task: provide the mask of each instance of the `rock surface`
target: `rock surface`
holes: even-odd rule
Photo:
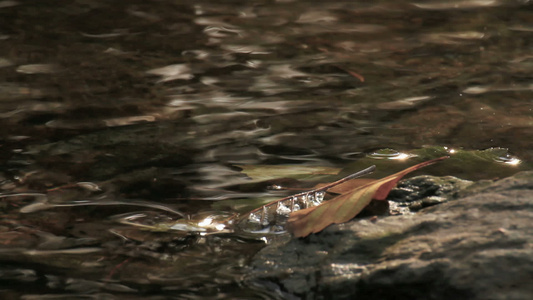
[[[492,299],[533,299],[533,172],[521,172],[512,177],[493,182],[479,182],[458,193],[453,201],[423,209],[416,214],[381,217],[375,220],[367,218],[330,226],[320,233],[301,239],[290,239],[267,246],[255,256],[253,264],[253,279],[277,284],[282,291],[303,299]]]

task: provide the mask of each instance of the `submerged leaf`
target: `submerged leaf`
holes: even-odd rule
[[[147,231],[158,232],[168,232],[181,233],[186,235],[191,234],[197,234],[204,235],[231,232],[231,228],[235,215],[234,213],[212,212],[205,212],[192,215],[188,218],[174,219],[170,216],[158,212],[148,211],[143,212],[138,212],[123,214],[112,217],[113,220],[121,224],[133,226]],[[120,233],[114,232],[115,234],[120,235]]]
[[[377,169],[373,174],[374,178],[384,177],[391,173],[399,171],[409,166],[412,160],[420,161],[420,162],[443,156],[450,156],[446,164],[432,171],[432,175],[441,176],[452,174],[457,177],[468,180],[476,180],[508,177],[520,171],[531,170],[533,167],[533,162],[527,160],[513,155],[504,148],[491,148],[483,150],[470,150],[436,146],[432,147],[426,147],[403,152],[390,149],[381,149],[376,151],[346,165],[339,174],[348,174],[361,169],[368,165],[376,165]],[[484,172],[478,172],[481,168]],[[414,159],[405,159],[411,157]]]
[[[101,200],[97,201],[89,200],[81,200],[59,203],[49,203],[45,194],[31,193],[18,193],[20,194],[4,195],[0,195],[0,198],[17,196],[22,195],[36,195],[36,201],[19,209],[21,213],[32,213],[43,210],[60,207],[69,207],[92,206],[130,206],[145,207],[169,212],[185,218],[185,214],[168,206],[141,200],[130,200],[126,201],[116,200]]]
[[[243,172],[255,182],[265,181],[274,179],[285,178],[303,179],[312,178],[316,179],[317,176],[326,175],[337,175],[341,169],[338,168],[322,166],[312,166],[290,165],[235,165],[240,168],[241,168]]]
[[[317,206],[295,211],[290,214],[288,221],[288,229],[292,232],[295,237],[304,237],[310,234],[319,232],[331,224],[347,222],[361,212],[373,199],[378,200],[385,200],[389,192],[403,176],[413,171],[447,158],[446,156],[421,163],[384,178],[373,181],[361,186],[355,186],[353,189]]]

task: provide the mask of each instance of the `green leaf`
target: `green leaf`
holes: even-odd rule
[[[253,182],[259,182],[281,178],[290,178],[304,180],[312,179],[314,180],[323,175],[337,175],[341,169],[339,168],[320,166],[294,165],[235,165],[240,168],[241,168],[243,173],[252,178]]]

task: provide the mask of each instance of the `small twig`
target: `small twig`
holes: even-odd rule
[[[353,71],[346,69],[343,70],[345,71],[354,77],[360,80],[361,82],[365,82],[365,78],[361,75]]]
[[[337,65],[336,66],[336,67],[346,72],[351,75],[351,76],[356,78],[361,82],[365,82],[365,78],[361,75],[344,67]]]
[[[108,275],[106,279],[109,280],[111,280],[114,274],[127,263],[131,260],[131,258],[127,258],[122,262],[112,268],[112,269]]]

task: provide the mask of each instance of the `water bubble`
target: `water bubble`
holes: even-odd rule
[[[301,209],[301,207],[298,203],[294,203],[293,207],[292,208],[292,212],[297,211]]]
[[[321,204],[324,198],[324,194],[326,194],[322,191],[320,191],[309,195],[308,199],[312,207],[313,206],[317,206]]]
[[[289,215],[291,212],[291,201],[289,200],[285,201],[282,201],[278,202],[276,210],[276,214],[280,215],[285,216]]]
[[[310,202],[314,202],[315,200],[315,195],[313,194],[307,194],[306,197],[307,197],[307,201]]]
[[[317,206],[321,204],[321,200],[318,200],[316,196],[316,193],[311,193],[313,194],[307,194],[308,205],[312,207],[315,206]]]
[[[298,197],[298,202],[302,208],[308,208],[309,206],[308,198],[308,194],[305,194]]]
[[[293,197],[289,200],[290,202],[290,211],[293,212],[299,210],[300,210],[300,204],[299,206],[297,197]]]
[[[324,199],[326,193],[323,191],[317,191],[315,194],[315,201],[320,202],[322,202]]]
[[[261,214],[256,212],[255,213],[251,213],[248,218],[248,221],[252,223],[261,223]]]

